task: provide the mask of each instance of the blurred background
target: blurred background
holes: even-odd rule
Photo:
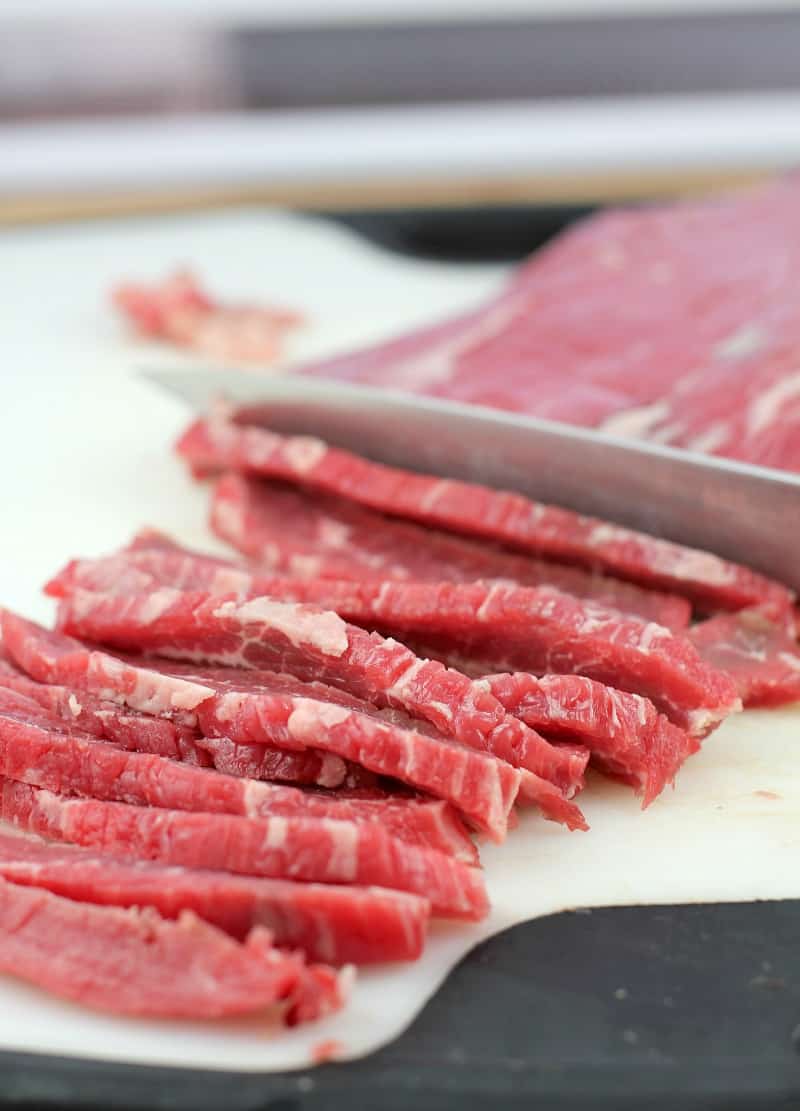
[[[4,0],[0,5],[0,219],[9,223],[115,212],[177,209],[256,200],[319,208],[363,209],[394,207],[592,202],[614,198],[680,192],[749,178],[800,158],[800,4],[705,0],[198,0],[92,2],[45,0]]]

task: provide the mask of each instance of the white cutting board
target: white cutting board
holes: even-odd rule
[[[106,289],[120,276],[159,277],[179,261],[190,263],[227,295],[271,298],[307,310],[312,320],[292,353],[302,358],[374,338],[479,301],[499,280],[499,268],[442,266],[392,258],[329,226],[282,214],[240,213],[4,233],[0,238],[0,431],[3,544],[0,566],[0,602],[47,620],[51,608],[38,592],[43,581],[68,557],[111,551],[145,523],[164,528],[188,543],[213,547],[204,525],[206,494],[187,479],[169,449],[187,415],[178,402],[135,380],[133,367],[177,361],[171,353],[127,339],[105,306]],[[277,1029],[262,1018],[211,1024],[130,1021],[96,1015],[4,978],[0,980],[0,1048],[156,1064],[264,1071],[308,1067],[320,1042],[335,1039],[339,1059],[361,1056],[396,1036],[410,1022],[456,962],[481,939],[520,921],[567,908],[605,905],[800,897],[797,863],[800,852],[800,709],[743,714],[720,729],[681,773],[679,785],[642,814],[628,790],[594,777],[581,801],[592,828],[588,834],[573,833],[527,814],[504,846],[482,848],[494,910],[488,921],[473,929],[436,923],[426,953],[418,964],[362,972],[349,1006],[342,1014],[292,1032]]]

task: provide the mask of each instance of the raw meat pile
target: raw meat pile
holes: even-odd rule
[[[189,271],[179,270],[159,284],[148,286],[136,283],[121,283],[112,293],[114,304],[137,333],[147,337],[165,340],[180,347],[192,349],[208,357],[236,363],[270,364],[282,355],[287,335],[304,322],[301,314],[290,310],[254,305],[222,305],[208,294]]]
[[[281,437],[220,408],[185,431],[177,449],[197,476],[212,476],[211,527],[246,559],[228,560],[187,550],[161,533],[143,532],[115,555],[70,561],[46,586],[59,603],[56,629],[47,630],[7,610],[0,613],[0,779],[0,968],[92,1007],[130,1014],[209,1017],[272,1009],[288,1024],[316,1019],[343,1005],[355,965],[418,958],[432,917],[479,921],[490,909],[478,852],[480,837],[503,842],[523,806],[571,830],[587,829],[580,803],[587,764],[633,788],[648,806],[714,729],[744,704],[779,704],[800,698],[800,654],[795,643],[793,597],[782,585],[720,558],[503,492],[394,470],[303,437]]]
[[[604,212],[576,224],[520,267],[497,297],[476,310],[375,347],[303,368],[300,372],[380,385],[515,411],[790,470],[800,470],[800,322],[796,307],[796,288],[800,267],[800,177],[791,176],[765,185],[701,201]]]

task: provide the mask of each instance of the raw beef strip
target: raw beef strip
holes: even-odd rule
[[[440,797],[445,796],[467,819],[497,842],[505,838],[511,806],[520,788],[520,773],[503,762],[461,746],[445,744],[422,735],[390,725],[328,703],[270,694],[225,692],[203,712],[203,726],[209,740],[202,742],[219,748],[218,761],[224,764],[226,753],[269,740],[287,744],[318,743],[324,733],[328,743],[375,768],[382,767],[398,779]],[[553,785],[546,813],[581,823]]]
[[[15,664],[39,682],[66,686],[75,691],[89,691],[97,697],[147,714],[176,715],[184,722],[196,723],[195,708],[214,692],[210,688],[129,664],[104,652],[90,650],[74,639],[49,631],[7,610],[0,610],[0,620],[4,649],[13,659]],[[347,781],[355,769],[348,767],[339,756],[309,750],[297,753],[274,751],[264,753],[264,777],[334,788]]]
[[[747,568],[724,560],[717,556],[529,499],[521,495],[476,484],[418,474],[378,464],[312,438],[281,436],[260,427],[235,424],[222,410],[193,423],[179,440],[178,449],[198,474],[231,469],[294,482],[344,497],[376,510],[454,532],[477,536],[546,558],[599,570],[626,580],[685,596],[703,610],[735,610],[750,605],[770,605],[779,614],[791,605],[791,591]]]
[[[362,352],[349,352],[298,371],[480,403],[577,424],[604,425],[626,435],[655,433],[668,442],[796,469],[800,466],[797,401],[800,394],[796,357],[798,334],[795,293],[800,264],[800,183],[796,175],[713,198],[599,214],[574,226],[534,255],[485,307]]]
[[[75,1002],[110,1013],[156,1017],[212,1018],[254,1012],[279,1003],[288,1024],[339,1009],[348,980],[305,965],[301,956],[274,949],[269,932],[256,927],[242,944],[187,911],[175,921],[165,919],[152,909],[105,907],[83,904],[34,887],[20,886],[0,878],[0,970]]]
[[[212,594],[235,593],[243,598],[265,595],[287,601],[316,604],[335,612],[345,619],[364,628],[399,635],[450,632],[469,641],[476,628],[479,633],[490,616],[485,612],[487,601],[496,589],[502,590],[504,610],[525,612],[538,588],[519,587],[502,579],[502,585],[483,582],[439,583],[371,580],[363,581],[322,578],[277,578],[232,565],[223,566],[216,560],[181,549],[165,550],[163,546],[158,549],[127,551],[97,560],[73,560],[46,586],[49,594],[64,598],[78,588],[100,593],[145,594],[165,585],[178,590],[203,591]]]
[[[676,637],[658,625],[621,618],[619,613],[592,606],[590,602],[578,603],[568,595],[542,587],[537,594],[550,593],[550,599],[539,597],[536,609],[527,611],[531,619],[530,636],[492,638],[489,632],[483,640],[459,643],[451,637],[408,638],[414,650],[478,678],[499,671],[526,671],[535,674],[579,674],[648,699],[673,722],[693,736],[703,738],[732,713],[742,710],[736,687],[727,673],[711,667],[685,637]]]
[[[506,709],[549,737],[573,739],[589,746],[594,764],[631,784],[643,795],[643,805],[647,806],[674,778],[687,757],[699,749],[699,742],[671,723],[645,698],[609,687],[590,679],[573,675],[546,675],[539,678],[525,673],[489,675],[490,689]]]
[[[164,718],[156,718],[131,711],[125,712],[116,703],[96,698],[82,691],[80,699],[67,687],[37,682],[25,675],[7,661],[0,659],[0,687],[17,692],[35,701],[40,707],[83,732],[119,743],[127,747],[176,759],[191,758],[193,738],[196,732]]]
[[[17,834],[0,833],[0,877],[15,884],[37,887],[78,902],[121,907],[153,907],[163,918],[176,919],[186,910],[241,941],[255,926],[266,928],[277,945],[303,951],[309,959],[337,965],[373,963],[390,960],[415,960],[422,952],[430,909],[426,898],[381,888],[363,888],[260,879],[160,865],[146,861],[127,860]]]
[[[2,817],[25,831],[115,854],[193,868],[208,869],[274,878],[388,887],[428,897],[434,912],[442,916],[478,920],[488,912],[488,902],[480,871],[449,856],[398,841],[373,824],[364,825],[320,819],[273,818],[255,819],[133,806],[124,803],[71,798],[7,779],[2,781]]]
[[[577,673],[648,697],[676,723],[701,737],[739,706],[731,679],[704,663],[690,643],[658,625],[638,621],[546,587],[524,588],[505,583],[481,584],[338,583],[334,580],[295,580],[290,584],[260,582],[274,596],[317,600],[383,632],[419,641],[438,655],[474,661],[473,671],[522,670],[537,673]],[[216,608],[200,596],[166,590],[128,600],[112,595],[75,595],[61,603],[69,631],[98,640],[135,637],[122,645],[184,654],[207,643],[197,631],[206,627],[206,638],[221,637],[227,614],[239,613],[244,627],[252,623],[261,605],[269,612],[277,603],[262,599],[223,602]],[[163,603],[164,611],[154,622],[145,620]],[[538,774],[547,773],[547,765],[527,763]],[[496,749],[498,754],[511,759],[515,754]],[[251,655],[254,665],[263,661]]]
[[[71,730],[63,733],[63,724],[46,716],[34,716],[22,696],[14,695],[22,703],[10,701],[7,692],[0,691],[0,775],[62,793],[157,807],[258,818],[276,816],[331,819],[358,823],[376,823],[401,840],[446,852],[475,863],[475,849],[457,818],[444,804],[401,799],[375,801],[339,798],[221,774],[214,771],[169,762],[163,757],[128,751]]]
[[[506,551],[489,544],[384,516],[344,499],[297,490],[230,472],[214,483],[209,522],[218,536],[267,569],[294,576],[365,580],[460,581],[504,579],[528,586],[550,585],[580,597],[678,629],[688,626],[692,606],[684,598],[641,588],[598,573]],[[154,546],[151,533],[135,542],[138,549]]]
[[[66,687],[36,682],[0,660],[0,688],[12,689],[27,695],[69,724],[95,736],[109,740],[127,749],[164,756],[200,767],[217,767],[221,772],[230,770],[214,763],[214,754],[200,744],[202,736],[195,728],[179,725],[167,719],[129,711],[110,701],[96,698],[84,691],[76,692]],[[259,754],[257,778],[332,788],[345,784],[367,786],[374,782],[373,774],[334,755],[317,751],[291,752],[263,745]]]
[[[388,583],[396,580],[399,589],[411,587],[408,577],[394,576],[384,579],[375,574],[363,576],[351,573],[339,579],[335,575],[278,577],[253,568],[188,550],[173,544],[168,548],[166,538],[161,537],[157,548],[146,548],[140,545],[103,558],[71,561],[47,583],[45,590],[51,596],[64,597],[76,588],[113,593],[145,593],[161,584],[184,590],[206,590],[212,593],[245,592],[275,593],[279,597],[316,600],[356,623],[364,623],[356,616],[348,617],[348,606],[358,590],[376,593]],[[685,599],[642,590],[627,583],[617,583],[614,589],[588,587],[594,577],[578,569],[563,568],[564,589],[577,597],[593,597],[600,605],[603,598],[609,598],[609,607],[638,616],[647,612],[667,618],[667,626],[677,631],[688,627],[691,607]],[[491,575],[486,577],[443,573],[440,578],[423,574],[413,582],[450,582],[463,583],[500,581],[517,584],[520,577]],[[583,591],[569,589],[571,575],[587,580]],[[647,599],[634,607],[640,612],[633,614],[634,602],[626,606],[625,597],[628,593]],[[284,584],[282,593],[272,589],[276,583]],[[471,542],[453,538],[457,544]],[[342,610],[337,606],[340,599],[344,599]],[[401,528],[418,526],[399,523]],[[614,581],[597,578],[598,583]],[[507,556],[512,562],[519,557]],[[310,562],[304,570],[312,570]]]
[[[800,649],[794,636],[790,636],[758,610],[746,610],[734,615],[721,615],[696,625],[690,630],[690,637],[703,658],[713,666],[729,673],[733,678],[745,706],[776,706],[800,700]]]
[[[287,671],[302,679],[319,679],[381,705],[397,705],[432,722],[438,729],[461,742],[546,778],[571,796],[581,786],[587,753],[554,747],[507,713],[485,688],[435,662],[418,659],[402,645],[347,623],[333,611],[260,597],[243,600],[234,595],[183,592],[165,588],[147,595],[124,596],[77,591],[60,602],[59,621],[66,632],[117,647],[212,663]]]
[[[259,705],[246,713],[260,722],[260,734],[254,738],[248,733],[242,743],[228,736],[235,724],[230,701],[237,707],[249,697],[270,695],[263,687],[264,673],[257,672],[255,685],[248,686],[247,671],[236,680],[221,679],[212,671],[208,685],[159,668],[157,661],[145,661],[151,665],[143,668],[101,653],[93,654],[106,656],[101,672],[105,683],[109,676],[137,674],[138,689],[161,692],[185,689],[206,691],[206,697],[195,705],[198,711],[204,705],[213,724],[214,740],[197,740],[218,770],[234,775],[264,779],[260,747],[271,743],[303,751],[308,744],[329,746],[343,753],[362,756],[377,772],[408,781],[412,786],[448,801],[480,828],[499,840],[505,833],[510,810],[520,788],[520,772],[490,755],[446,742],[357,713],[348,713],[343,721],[326,721],[312,738],[290,728],[290,722],[302,721],[317,701],[294,695],[282,698],[261,697]],[[74,661],[84,649],[76,640],[49,632],[6,611],[0,615],[7,650],[21,663],[41,674],[48,659],[59,658]],[[526,790],[537,790],[542,806],[550,814],[580,828],[583,819],[575,806],[563,799],[557,788],[526,773]],[[319,714],[330,718],[330,703],[319,702]],[[220,715],[214,708],[233,687]],[[181,665],[171,665],[179,674]]]
[[[217,691],[217,697],[200,707],[200,724],[207,736],[197,742],[214,753],[215,766],[240,774],[240,760],[248,767],[264,742],[290,747],[323,743],[372,769],[450,803],[496,841],[504,838],[511,807],[527,775],[490,755],[454,743],[446,737],[419,732],[412,718],[399,723],[385,719],[373,706],[365,713],[361,702],[317,683],[303,683],[290,677],[262,671],[219,668],[198,670],[195,666],[190,673],[200,677]],[[553,812],[566,818],[578,817],[553,786],[546,797]],[[149,665],[169,673],[187,674],[186,665],[150,657]]]
[[[113,292],[114,304],[138,332],[145,336],[165,340],[179,346],[193,349],[215,358],[235,362],[263,364],[273,362],[282,352],[287,333],[303,323],[302,315],[289,310],[251,305],[223,305],[213,299],[203,290],[190,272],[181,269],[159,284],[151,286],[129,283],[118,285]]]

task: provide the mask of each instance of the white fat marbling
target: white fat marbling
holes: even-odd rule
[[[339,658],[346,652],[349,645],[346,623],[336,614],[331,611],[319,611],[293,603],[285,603],[265,597],[260,597],[243,603],[225,602],[214,611],[214,616],[223,619],[232,619],[243,625],[262,624],[281,633],[295,646],[307,645],[326,655]]]

